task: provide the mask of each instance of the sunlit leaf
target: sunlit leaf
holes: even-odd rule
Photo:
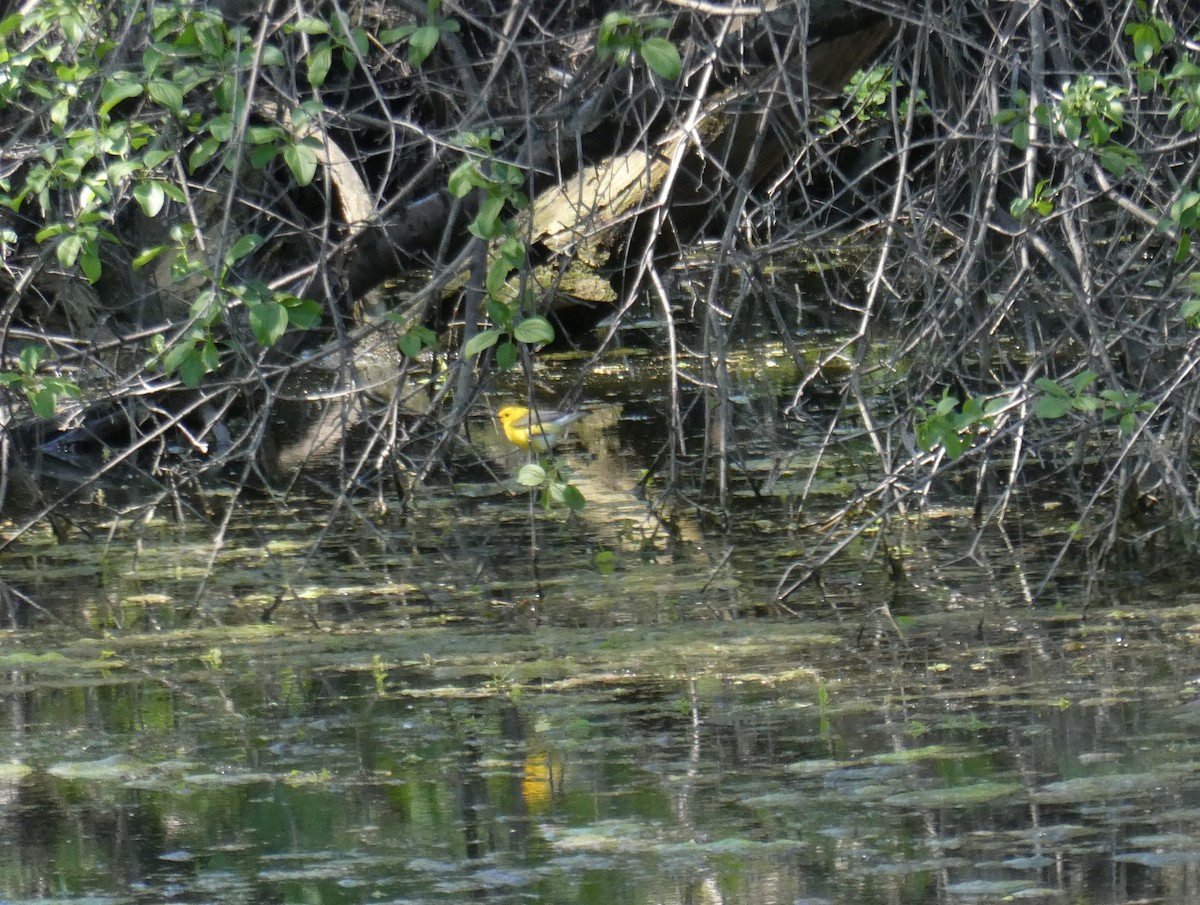
[[[250,233],[240,237],[226,252],[224,258],[226,265],[231,265],[250,254],[263,244],[264,238],[254,233]]]
[[[516,327],[513,335],[518,341],[530,344],[547,344],[553,342],[555,338],[555,332],[553,327],[546,318],[539,316],[534,316],[523,319]]]
[[[127,99],[138,96],[143,92],[143,85],[139,82],[113,78],[105,81],[101,88],[101,103],[97,112],[103,115],[108,113],[118,104]]]
[[[165,191],[158,182],[143,182],[134,187],[133,194],[144,214],[153,219],[162,209],[166,199]]]
[[[469,359],[477,356],[487,349],[495,345],[503,334],[501,330],[494,328],[488,328],[478,333],[468,341],[463,351],[464,357]]]
[[[306,59],[307,71],[307,78],[310,85],[315,88],[323,85],[331,67],[332,59],[332,45],[326,40],[317,45],[311,50]]]
[[[53,392],[45,389],[29,390],[26,396],[34,413],[40,418],[52,418],[56,410],[56,397]]]
[[[83,239],[78,235],[67,235],[59,242],[55,250],[56,256],[60,264],[65,268],[73,267],[83,246]]]
[[[527,487],[536,487],[541,486],[546,479],[546,473],[543,467],[537,464],[530,463],[523,466],[520,470],[517,477],[517,483],[522,486]]]
[[[288,31],[301,33],[311,35],[321,35],[328,34],[330,30],[327,22],[321,19],[312,17],[305,17],[300,19],[295,23],[289,26]]]
[[[1043,396],[1037,400],[1033,412],[1039,417],[1052,420],[1064,416],[1071,408],[1071,399],[1054,396]]]
[[[185,385],[192,388],[198,387],[207,373],[200,355],[199,351],[194,348],[190,348],[180,362],[178,369],[178,376]]]
[[[318,161],[315,151],[306,145],[302,144],[291,144],[284,149],[284,159],[296,180],[298,185],[307,187],[312,181],[316,172]]]
[[[323,308],[318,302],[306,299],[287,306],[286,310],[290,323],[299,329],[308,330],[318,326],[323,315]]]
[[[86,245],[80,259],[80,266],[90,284],[95,284],[102,274],[102,265],[95,242],[91,242]]]
[[[639,52],[649,68],[664,79],[674,80],[680,75],[682,67],[681,59],[677,48],[666,38],[651,37],[642,42]]]
[[[143,268],[146,264],[154,260],[167,250],[167,246],[161,245],[152,247],[143,251],[134,258],[132,262],[132,267],[136,270]]]
[[[183,92],[181,87],[173,82],[159,79],[150,82],[146,89],[154,101],[177,116],[182,115],[183,99]]]
[[[497,365],[501,370],[506,370],[514,366],[518,359],[519,355],[517,346],[510,340],[501,344],[497,347],[495,355]]]
[[[256,338],[260,345],[267,347],[273,347],[284,334],[289,322],[288,312],[283,305],[273,302],[248,306],[249,321]]]
[[[412,34],[409,41],[408,61],[411,66],[418,67],[427,59],[437,45],[440,35],[440,31],[436,25],[429,24],[417,28]]]

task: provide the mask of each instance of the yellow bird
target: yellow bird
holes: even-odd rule
[[[539,453],[549,452],[565,435],[570,425],[584,416],[587,412],[579,411],[568,413],[550,410],[532,410],[523,406],[507,406],[500,409],[497,415],[507,439],[516,446]]]

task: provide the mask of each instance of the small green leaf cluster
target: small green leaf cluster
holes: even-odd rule
[[[218,14],[197,3],[164,3],[130,13],[147,34],[142,54],[113,67],[118,19],[101,16],[99,7],[67,0],[31,4],[0,21],[0,108],[28,111],[28,120],[45,124],[45,132],[30,163],[0,179],[0,203],[16,212],[35,203],[44,225],[34,236],[38,243],[53,242],[57,261],[65,270],[77,266],[91,284],[103,276],[101,244],[121,241],[111,228],[118,214],[132,199],[148,219],[161,216],[169,203],[192,204],[180,172],[193,174],[213,160],[231,172],[243,161],[261,169],[280,157],[298,184],[307,185],[316,176],[320,148],[311,125],[325,113],[319,101],[309,100],[290,113],[290,124],[260,123],[248,115],[247,68],[286,69],[284,51],[270,42],[258,47],[244,28],[228,26]],[[256,282],[238,282],[231,273],[237,261],[255,251],[263,240],[253,233],[237,239],[217,262],[198,259],[194,250],[202,245],[196,225],[185,221],[165,230],[170,242],[141,250],[132,261],[136,270],[165,254],[173,254],[170,273],[178,281],[204,276],[211,288],[194,300],[191,320],[169,349],[161,336],[151,345],[152,362],[193,386],[219,365],[218,328],[229,309],[242,306],[257,341],[268,346],[277,342],[289,325],[305,330],[320,321],[320,306]],[[347,33],[340,25],[306,19],[288,27],[291,33],[328,34],[352,67],[369,46],[366,32]]]
[[[1200,131],[1200,69],[1190,53],[1181,50],[1173,55],[1175,60],[1170,70],[1163,73],[1159,57],[1165,47],[1175,40],[1174,28],[1161,18],[1151,17],[1141,21],[1128,23],[1124,33],[1131,38],[1134,45],[1139,90],[1147,94],[1156,90],[1162,90],[1171,104],[1167,117],[1172,120],[1178,119],[1180,128],[1189,133]],[[1144,3],[1138,3],[1143,16],[1147,14]]]
[[[641,22],[629,13],[614,11],[606,15],[599,26],[597,44],[597,55],[602,60],[612,58],[620,66],[628,65],[635,55],[639,56],[651,70],[664,79],[673,80],[679,77],[682,70],[682,61],[677,48],[666,38],[653,35],[649,33],[671,28],[671,20],[658,17]]]
[[[1040,217],[1048,217],[1053,211],[1055,190],[1051,189],[1049,179],[1038,180],[1032,197],[1019,197],[1013,200],[1010,205],[1010,213],[1015,219],[1022,220],[1030,211]]]
[[[257,343],[270,348],[280,340],[290,325],[300,329],[312,329],[321,321],[322,309],[319,304],[270,287],[258,280],[238,281],[233,278],[233,269],[238,261],[254,252],[264,241],[262,237],[252,233],[240,237],[225,253],[221,267],[214,274],[202,263],[179,250],[172,269],[178,276],[202,274],[211,281],[208,288],[198,293],[191,306],[188,326],[169,346],[162,334],[156,334],[150,345],[152,355],[147,366],[159,366],[166,374],[177,374],[185,386],[194,387],[220,366],[219,330],[231,308],[243,307]],[[185,236],[190,231],[177,226],[172,233]]]
[[[904,92],[905,85],[895,79],[892,67],[883,65],[856,72],[844,89],[845,99],[841,107],[830,107],[817,117],[822,134],[828,135],[853,123],[864,124],[883,120],[889,116],[889,102],[893,91]],[[916,114],[925,115],[930,113],[925,103],[928,95],[919,88],[904,94],[898,111],[901,116],[907,116],[910,104],[916,103]]]
[[[492,326],[482,330],[470,339],[463,351],[465,357],[472,358],[494,346],[497,365],[505,370],[517,362],[519,354],[516,342],[534,345],[550,343],[555,338],[554,329],[547,319],[539,315],[521,316],[523,307],[510,290],[508,283],[511,274],[525,264],[527,253],[526,245],[512,220],[503,216],[508,208],[518,212],[528,207],[528,197],[518,188],[524,183],[524,175],[520,168],[496,158],[492,146],[503,137],[498,129],[480,133],[469,133],[460,137],[459,142],[465,153],[464,160],[449,176],[449,190],[455,197],[462,198],[473,191],[479,191],[483,198],[477,214],[468,229],[476,238],[492,243],[485,281],[486,300],[485,309]]]
[[[541,463],[530,463],[523,466],[518,473],[517,479],[518,485],[532,489],[540,489],[541,504],[548,511],[555,502],[564,505],[572,512],[578,514],[586,507],[586,501],[581,491],[567,480],[558,467],[547,461]]]
[[[71,380],[51,375],[38,374],[38,371],[44,359],[46,350],[40,345],[30,345],[22,349],[18,357],[18,371],[0,373],[0,387],[18,388],[26,397],[35,415],[42,418],[50,418],[55,415],[58,397],[78,399],[83,395],[79,386]]]
[[[927,400],[924,416],[916,426],[917,443],[924,452],[931,452],[940,446],[952,460],[960,457],[973,446],[977,436],[993,427],[995,414],[1007,404],[1007,399],[1003,396],[984,398],[969,397],[961,402],[946,389],[939,400]]]
[[[525,180],[524,172],[517,166],[495,157],[494,145],[504,137],[501,129],[493,129],[475,133],[463,133],[456,142],[464,150],[464,161],[450,173],[447,186],[454,197],[463,198],[476,188],[482,191],[484,200],[468,230],[478,238],[488,241],[497,239],[506,233],[507,224],[501,219],[507,205],[518,211],[528,208],[529,199],[520,189]]]
[[[437,350],[439,344],[437,334],[432,330],[420,324],[415,324],[407,329],[405,333],[401,335],[397,342],[398,348],[402,354],[409,358],[417,358],[425,348]],[[398,322],[397,318],[392,316],[389,312],[388,319]]]
[[[458,20],[440,17],[441,0],[429,0],[427,20],[423,25],[408,25],[395,29],[386,30],[380,33],[379,38],[380,42],[386,45],[406,41],[408,45],[408,64],[418,69],[432,53],[443,35],[456,33],[461,29]]]
[[[1050,103],[1038,103],[1032,107],[1033,118],[1041,125],[1081,149],[1098,148],[1108,145],[1113,135],[1123,125],[1125,89],[1085,74],[1077,76],[1064,84],[1062,94]],[[1013,92],[1014,107],[1000,111],[994,119],[994,124],[1001,127],[1012,126],[1012,139],[1015,146],[1024,151],[1030,144],[1030,124],[1028,114],[1031,102],[1028,92],[1019,89]]]
[[[1028,93],[1019,89],[1013,92],[1013,105],[997,113],[993,121],[999,128],[1010,129],[1013,146],[1025,152],[1031,143],[1031,120],[1046,129],[1049,134],[1064,139],[1072,148],[1095,153],[1104,169],[1118,178],[1124,177],[1130,168],[1140,169],[1141,164],[1135,152],[1114,140],[1124,121],[1126,90],[1084,73],[1064,82],[1062,92],[1047,103],[1033,103]],[[1044,217],[1053,213],[1056,191],[1046,179],[1037,183],[1033,197],[1016,198],[1010,205],[1010,212],[1018,221],[1031,213]]]
[[[1178,235],[1175,259],[1176,263],[1182,263],[1189,257],[1194,236],[1200,228],[1200,185],[1194,185],[1190,188],[1185,188],[1160,220],[1157,227],[1160,232],[1176,231]]]
[[[1192,272],[1187,275],[1186,282],[1191,294],[1183,303],[1181,307],[1181,316],[1187,325],[1193,329],[1200,329],[1200,273]]]
[[[1099,376],[1092,370],[1083,370],[1071,379],[1069,388],[1047,378],[1039,378],[1034,385],[1042,394],[1035,403],[1034,414],[1049,421],[1059,419],[1074,411],[1086,414],[1099,413],[1103,421],[1117,421],[1121,434],[1127,436],[1133,432],[1137,425],[1137,415],[1153,409],[1153,403],[1145,400],[1136,392],[1111,389],[1102,390],[1097,394],[1088,392]]]
[[[309,47],[305,56],[306,75],[309,85],[314,89],[323,87],[332,68],[335,51],[341,51],[342,66],[351,73],[366,56],[370,47],[370,37],[366,30],[361,28],[348,29],[340,17],[335,17],[329,20],[313,17],[305,17],[285,27],[285,32],[323,38]]]

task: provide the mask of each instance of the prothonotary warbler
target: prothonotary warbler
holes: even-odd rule
[[[579,411],[569,413],[542,409],[531,410],[523,406],[507,406],[500,409],[497,415],[507,439],[516,446],[539,453],[549,452],[557,442],[563,438],[571,424],[584,416],[587,412]]]

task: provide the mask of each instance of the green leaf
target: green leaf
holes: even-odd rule
[[[323,308],[319,303],[313,300],[300,300],[296,303],[286,306],[288,318],[291,324],[299,329],[305,330],[312,329],[319,325],[323,314]]]
[[[330,30],[327,22],[321,19],[312,17],[304,17],[299,20],[288,28],[289,32],[311,35],[320,35],[329,34]]]
[[[497,343],[504,332],[495,328],[488,328],[476,334],[466,345],[463,351],[464,358],[473,358]]]
[[[148,92],[154,101],[177,116],[182,116],[183,110],[183,91],[180,86],[170,81],[155,79],[148,84]]]
[[[69,113],[70,101],[70,97],[64,97],[59,100],[51,107],[50,116],[51,122],[61,127],[65,124]]]
[[[157,182],[143,182],[134,187],[133,194],[144,214],[152,218],[158,215],[165,203],[166,195],[161,185]]]
[[[289,322],[288,311],[280,304],[273,302],[248,306],[249,319],[252,329],[259,344],[265,347],[273,347],[284,334]]]
[[[284,149],[284,159],[296,180],[298,185],[307,187],[312,181],[316,172],[318,161],[315,151],[306,145],[302,144],[291,144]]]
[[[586,508],[586,501],[580,490],[572,484],[563,482],[555,482],[550,489],[553,498],[566,505],[571,512],[578,514]]]
[[[526,246],[524,241],[514,236],[508,236],[501,244],[499,250],[499,258],[507,262],[510,268],[518,268],[524,263],[526,256]]]
[[[22,349],[18,358],[18,366],[22,372],[27,375],[31,375],[35,373],[44,357],[45,349],[39,345],[30,345]]]
[[[205,130],[215,139],[222,142],[227,142],[232,138],[233,132],[233,120],[231,114],[227,113],[222,113],[208,120],[204,125]]]
[[[209,161],[217,153],[223,143],[213,136],[201,142],[192,152],[189,156],[188,165],[189,171],[194,173],[197,169]]]
[[[541,316],[534,316],[523,319],[516,327],[514,331],[514,339],[529,344],[545,344],[552,343],[555,338],[555,332],[553,327],[547,319]]]
[[[251,233],[242,236],[225,252],[224,260],[226,265],[230,266],[254,251],[263,244],[264,240],[259,234]]]
[[[102,274],[102,266],[96,243],[92,241],[87,243],[80,259],[80,265],[89,283],[94,285],[99,279]]]
[[[1158,35],[1153,26],[1148,23],[1134,23],[1127,26],[1126,31],[1132,38],[1135,51],[1135,56],[1139,63],[1146,64],[1154,56],[1158,49]]]
[[[498,237],[503,231],[499,220],[505,201],[504,196],[494,195],[489,195],[481,206],[479,212],[469,228],[470,232],[478,238],[490,240]]]
[[[668,39],[657,37],[647,38],[642,42],[639,52],[648,67],[661,77],[668,80],[674,80],[680,75],[682,67],[681,59],[677,49]]]
[[[964,436],[952,430],[948,430],[943,432],[940,438],[940,442],[948,457],[953,460],[957,460],[969,447],[973,438],[968,434]]]
[[[1100,159],[1102,167],[1109,173],[1118,178],[1122,178],[1125,176],[1129,166],[1129,160],[1124,150],[1106,149],[1101,152]]]
[[[143,85],[137,82],[127,80],[129,75],[124,73],[125,79],[114,78],[106,80],[101,87],[101,103],[98,112],[102,115],[106,115],[117,105],[127,99],[139,96],[143,91]]]
[[[207,339],[201,346],[199,351],[200,355],[200,359],[205,369],[206,373],[216,370],[220,363],[219,352],[216,345],[211,339]]]
[[[207,373],[199,351],[193,347],[187,349],[185,354],[179,364],[178,375],[181,381],[190,388],[198,387]]]
[[[132,265],[135,270],[139,270],[159,256],[168,249],[166,245],[160,245],[149,248],[143,251],[133,259]]]
[[[546,479],[546,473],[543,467],[537,464],[530,463],[523,466],[519,471],[517,477],[517,483],[522,486],[527,487],[536,487],[541,486]]]
[[[437,45],[440,35],[440,30],[436,25],[428,24],[415,29],[409,41],[408,61],[411,66],[418,67],[427,59]]]
[[[1181,264],[1186,261],[1190,254],[1191,244],[1191,238],[1188,232],[1181,233],[1178,241],[1176,254],[1174,260],[1176,264]]]
[[[379,33],[377,37],[380,42],[385,45],[390,45],[406,38],[416,31],[416,26],[411,25],[407,25],[398,28],[385,30]]]
[[[55,249],[56,256],[60,264],[65,268],[73,267],[83,246],[83,238],[78,235],[69,235],[62,238]]]
[[[479,177],[476,171],[475,163],[472,159],[468,158],[452,171],[448,180],[448,189],[454,198],[463,198],[475,187],[479,184]]]
[[[246,138],[248,142],[255,145],[273,144],[290,137],[280,126],[270,126],[252,125],[246,129]]]
[[[34,413],[39,417],[47,419],[51,418],[55,415],[56,407],[56,395],[51,391],[45,389],[27,390],[27,398]]]
[[[1036,388],[1049,395],[1057,398],[1068,399],[1069,395],[1066,390],[1054,381],[1047,378],[1043,377],[1037,379],[1034,384]]]
[[[1072,389],[1076,394],[1081,393],[1094,383],[1098,378],[1098,374],[1094,371],[1090,369],[1085,369],[1074,376],[1071,380]]]
[[[43,378],[42,384],[44,388],[49,390],[59,397],[65,396],[71,398],[78,399],[82,398],[82,389],[73,381],[65,378],[50,376]]]
[[[410,330],[401,336],[397,343],[399,351],[407,358],[416,358],[421,352],[423,348],[423,344],[419,335],[414,331]]]
[[[503,325],[506,329],[511,327],[514,312],[512,308],[501,299],[493,298],[488,298],[485,303],[485,310],[489,318],[496,324]]]
[[[1061,418],[1071,409],[1071,400],[1067,398],[1061,398],[1054,396],[1045,396],[1038,399],[1033,412],[1039,417],[1050,420]]]
[[[495,355],[497,367],[503,370],[507,370],[515,365],[519,356],[517,346],[510,339],[497,346]]]
[[[249,158],[252,166],[256,169],[261,170],[279,154],[279,148],[272,144],[265,144],[254,147],[250,154]]]
[[[1026,150],[1030,142],[1030,135],[1029,124],[1027,120],[1021,120],[1014,125],[1013,129],[1012,138],[1014,146],[1021,150]]]
[[[306,61],[308,81],[311,87],[317,88],[323,85],[331,67],[332,59],[332,47],[329,41],[324,41],[312,48],[307,57]]]
[[[162,357],[162,367],[167,374],[176,373],[189,355],[195,354],[195,347],[193,343],[188,341],[181,341],[169,349]]]
[[[488,294],[493,297],[501,297],[512,269],[504,259],[497,259],[489,265],[485,281],[485,288]]]

